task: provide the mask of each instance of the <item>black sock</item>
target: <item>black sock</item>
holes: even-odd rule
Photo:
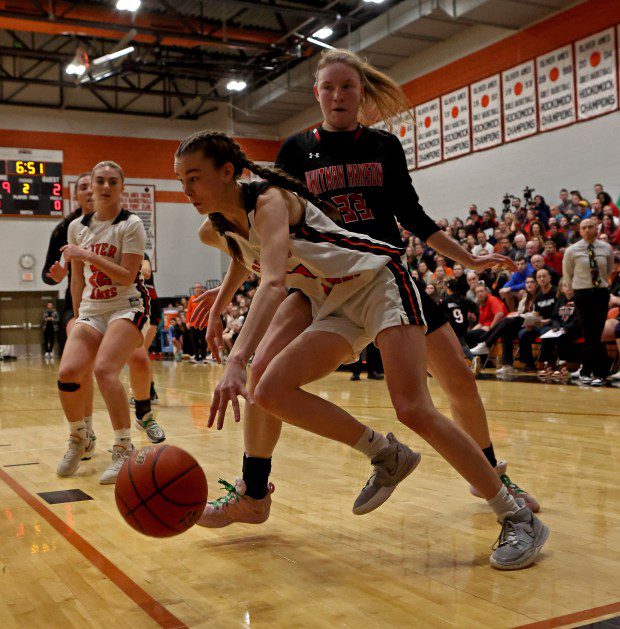
[[[261,458],[243,455],[243,479],[246,485],[246,490],[245,495],[255,499],[262,499],[268,494],[268,480],[271,470],[271,458]]]
[[[151,412],[151,403],[150,399],[143,400],[139,400],[135,399],[135,412],[138,420],[142,420],[144,416]]]
[[[153,380],[152,382],[151,380],[150,389],[150,396],[151,398],[155,396],[156,394],[156,393]]]
[[[482,450],[484,455],[489,462],[492,467],[495,468],[497,464],[497,462],[494,451],[493,444],[491,443],[487,448],[483,448]]]

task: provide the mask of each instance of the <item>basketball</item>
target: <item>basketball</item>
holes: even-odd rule
[[[128,524],[138,532],[154,537],[170,537],[184,532],[196,523],[203,511],[207,501],[208,487],[205,475],[199,464],[189,453],[175,446],[164,445],[145,447],[135,452],[124,464],[119,473],[115,487],[115,498],[118,509]]]

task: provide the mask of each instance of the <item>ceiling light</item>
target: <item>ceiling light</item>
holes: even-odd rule
[[[330,28],[328,27],[324,27],[320,29],[313,33],[313,37],[321,40],[326,39],[332,35],[334,31]]]
[[[306,37],[307,41],[313,44],[320,46],[324,48],[335,50],[336,48],[322,41],[315,39],[312,37]]]
[[[134,12],[137,11],[141,4],[141,0],[117,0],[116,7],[119,10],[125,10]]]
[[[79,64],[70,63],[65,69],[65,72],[70,75],[74,74],[77,76],[81,76],[86,70],[86,66]]]
[[[363,0],[364,3],[381,4],[385,1],[383,0]]]
[[[88,56],[85,50],[82,46],[78,46],[74,56],[70,63],[65,67],[65,72],[70,75],[82,76],[87,70],[90,64],[89,61]]]
[[[131,53],[136,49],[132,46],[107,54],[92,61],[93,65],[99,65],[113,60]]]
[[[239,92],[244,90],[246,88],[247,84],[245,81],[241,80],[237,81],[238,80],[232,80],[228,82],[226,86],[229,91],[235,91]]]

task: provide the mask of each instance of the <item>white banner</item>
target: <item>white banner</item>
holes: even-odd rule
[[[536,91],[534,65],[534,61],[532,60],[502,72],[504,135],[505,142],[513,141],[537,133]]]
[[[537,67],[538,101],[540,131],[546,131],[575,122],[576,116],[576,111],[574,89],[574,67],[572,46],[568,45],[539,57],[536,59]]]
[[[392,132],[400,141],[404,151],[409,172],[416,168],[415,141],[415,127],[413,117],[413,110],[409,110],[408,112],[404,112],[400,117],[396,117],[392,119]],[[370,126],[383,130],[388,131],[388,126],[386,122],[382,121]]]
[[[441,97],[442,119],[443,157],[447,159],[459,156],[471,152],[470,129],[470,118],[469,91],[468,86],[445,95]]]
[[[614,29],[610,28],[606,30],[577,41],[575,45],[577,76],[577,92],[578,116],[580,120],[591,118],[615,110],[618,106],[616,57],[614,43]]]
[[[502,140],[501,111],[500,82],[500,75],[497,74],[470,85],[471,93],[472,131],[473,150],[478,151],[501,144]]]
[[[439,162],[442,158],[441,137],[440,102],[438,98],[415,107],[416,127],[417,155],[417,164],[419,168]]]
[[[125,183],[121,207],[135,213],[140,217],[144,225],[147,240],[146,247],[146,252],[149,256],[153,270],[157,271],[156,244],[156,219],[155,186],[147,184],[131,184]],[[77,209],[77,204],[75,200],[75,182],[69,182],[70,202],[70,213]]]

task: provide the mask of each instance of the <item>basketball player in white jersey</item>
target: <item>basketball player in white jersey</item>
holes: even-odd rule
[[[122,194],[124,186],[124,175],[121,167],[113,162],[105,161],[96,165],[92,172],[94,213],[76,218],[68,228],[68,244],[61,248],[65,258],[72,266],[71,291],[75,313],[79,313],[66,344],[60,364],[58,378],[59,395],[70,429],[69,448],[56,469],[60,476],[70,476],[75,472],[89,445],[84,416],[84,397],[81,387],[84,380],[93,370],[110,416],[115,434],[111,463],[100,478],[100,484],[113,484],[121,467],[134,448],[131,442],[129,405],[126,393],[119,377],[120,371],[135,350],[143,346],[149,313],[149,297],[139,273],[147,243],[144,227],[138,216],[122,209]]]
[[[42,275],[45,282],[52,285],[61,283],[69,273],[69,264],[61,264],[62,247],[68,243],[68,228],[72,221],[79,217],[92,214],[94,210],[92,195],[91,171],[78,175],[75,185],[74,199],[79,207],[59,223],[52,233]],[[144,346],[136,349],[128,361],[131,384],[139,393],[139,400],[150,398],[144,392],[149,388],[154,391],[152,379],[152,367],[146,349],[151,343],[155,333],[155,327],[150,326],[146,336]],[[81,389],[85,406],[83,414],[89,443],[83,460],[90,459],[94,453],[97,439],[92,423],[93,391],[92,375],[84,378]],[[165,434],[154,418],[150,405],[142,404],[136,412],[136,427],[140,430],[144,430],[149,440],[154,443],[162,442],[165,438]],[[70,284],[66,290],[64,311],[68,316],[65,335],[69,334],[75,322]],[[145,260],[142,265],[142,271],[151,272],[150,263]]]
[[[175,155],[175,171],[190,201],[202,215],[208,214],[216,230],[224,237],[233,260],[210,314],[209,328],[221,329],[220,316],[250,269],[262,277],[245,324],[228,359],[223,377],[214,392],[208,425],[222,427],[228,402],[233,406],[235,421],[240,421],[238,396],[289,423],[353,447],[370,458],[376,470],[354,505],[358,513],[370,512],[390,496],[401,462],[401,454],[390,449],[399,444],[392,435],[384,437],[331,403],[300,388],[327,375],[374,340],[381,352],[389,391],[398,419],[421,436],[483,495],[503,526],[490,564],[504,570],[520,569],[534,562],[548,536],[548,529],[519,498],[516,502],[471,437],[435,409],[426,384],[425,322],[417,290],[403,263],[403,249],[340,228],[312,203],[325,208],[326,204],[307,191],[300,182],[284,174],[252,163],[232,139],[221,133],[201,132],[182,141]],[[299,288],[312,304],[312,324],[273,359],[258,382],[252,382],[246,391],[246,368],[286,295],[285,286]],[[245,184],[237,182],[245,167],[267,181]],[[409,474],[419,462],[420,454],[403,451],[412,462],[402,474]]]

